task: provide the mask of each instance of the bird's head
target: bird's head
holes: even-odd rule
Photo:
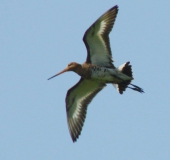
[[[72,62],[68,64],[65,69],[56,74],[48,79],[49,80],[63,73],[68,71],[72,71],[76,72],[76,71],[80,66],[81,68],[81,65],[75,62]]]

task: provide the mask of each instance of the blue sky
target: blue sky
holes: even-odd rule
[[[76,0],[68,1],[63,0],[53,1],[36,0],[24,1],[2,0],[0,7],[0,17],[1,21],[0,30],[0,71],[1,75],[0,82],[1,93],[0,100],[0,159],[5,160],[31,160],[36,159],[47,160],[64,160],[68,159],[81,160],[93,159],[122,160],[169,160],[170,154],[170,98],[169,94],[170,86],[170,77],[169,73],[170,67],[170,1],[166,0],[149,1],[145,0],[133,1],[116,0],[92,1],[91,0],[81,1]],[[97,18],[114,5],[119,5],[119,10],[115,24],[110,36],[110,41],[114,62],[117,67],[127,61],[131,62],[135,79],[133,83],[143,88],[146,94],[138,93],[128,89],[123,95],[118,94],[113,86],[109,85],[96,96],[89,106],[85,123],[81,135],[76,143],[72,143],[68,130],[65,109],[65,97],[67,90],[75,84],[79,79],[78,75],[72,72],[66,73],[49,81],[47,79],[65,67],[68,63],[73,61],[83,63],[86,58],[86,49],[83,43],[82,38],[86,30]]]

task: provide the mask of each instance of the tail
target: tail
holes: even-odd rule
[[[127,89],[125,88],[129,88],[133,90],[137,91],[141,93],[144,93],[143,89],[135,85],[131,84],[131,80],[129,80],[116,84],[114,84],[115,88],[117,89],[120,94],[124,94],[122,93]],[[126,75],[133,78],[132,71],[132,65],[131,67],[130,62],[127,62],[122,65],[118,67],[118,70],[125,74]],[[127,85],[130,85],[134,87],[130,87]]]

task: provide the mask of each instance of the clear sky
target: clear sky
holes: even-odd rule
[[[170,97],[169,93],[170,89],[170,0],[137,0],[116,0],[88,0],[84,1],[72,0],[61,0],[51,1],[39,0],[35,1],[31,0],[27,1],[15,0],[2,0],[0,7],[0,17],[1,21],[0,28],[0,88],[1,92],[0,101],[0,160],[86,160],[90,159],[95,160],[101,159],[108,160],[170,160]],[[86,58],[86,49],[83,43],[82,38],[87,28],[100,16],[114,5],[119,5],[119,10],[115,24],[110,36],[110,42],[116,67],[128,61],[132,63],[134,78],[133,83],[143,88],[146,93],[142,94],[128,90],[121,96],[112,85],[109,85],[96,96],[89,106],[85,123],[81,134],[77,142],[73,143],[69,134],[66,118],[65,107],[65,97],[67,90],[75,84],[79,80],[79,76],[72,72],[66,73],[49,81],[47,79],[64,68],[68,63],[73,61],[83,63]]]

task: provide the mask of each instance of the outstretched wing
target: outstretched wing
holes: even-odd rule
[[[109,67],[115,68],[113,64],[111,63],[113,62],[112,57],[110,46],[109,38],[109,34],[113,27],[118,11],[118,6],[114,6],[105,13],[93,23],[90,27],[85,33],[83,39],[87,49],[87,57],[86,62],[94,64],[105,67]]]
[[[100,83],[88,80],[81,78],[78,83],[68,90],[66,97],[66,108],[68,125],[69,131],[73,141],[74,142],[76,141],[80,134],[83,126],[86,115],[87,107],[88,105],[99,91],[103,89],[104,86],[107,86],[103,83]]]

